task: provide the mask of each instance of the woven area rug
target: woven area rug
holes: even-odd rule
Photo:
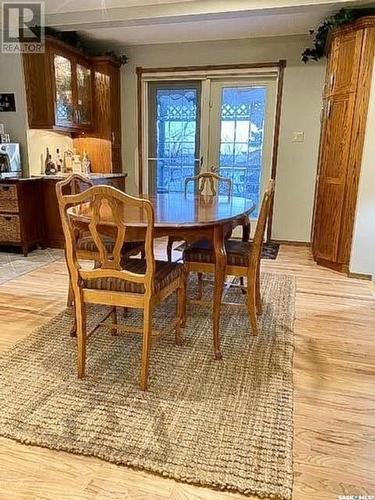
[[[292,360],[293,356],[294,280],[289,276],[265,274],[262,278],[264,308],[258,337],[250,336],[246,309],[234,306],[223,306],[221,328],[223,361],[213,360],[211,310],[197,305],[189,307],[184,346],[174,346],[172,333],[154,343],[151,354],[150,390],[145,394],[138,389],[141,338],[137,335],[111,336],[107,327],[102,327],[89,339],[87,377],[83,380],[77,380],[75,362],[76,352],[75,339],[68,337],[72,319],[69,309],[60,314],[0,357],[0,435],[25,443],[96,457],[118,464],[131,466],[189,483],[269,498],[290,499],[292,494],[293,390]],[[168,323],[175,310],[175,302],[173,297],[155,311],[154,324],[158,329]],[[107,309],[97,306],[89,310],[88,317],[91,326],[100,319]],[[232,288],[227,293],[226,301],[243,301],[244,297],[238,289]],[[123,319],[137,326],[143,318],[138,311]],[[207,284],[205,292],[212,292]]]
[[[26,257],[21,254],[14,252],[8,252],[0,251],[0,284],[4,283],[12,279],[22,276],[31,272],[50,263],[64,258],[64,252],[60,249],[37,249],[33,251]]]

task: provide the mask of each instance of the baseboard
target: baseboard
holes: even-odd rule
[[[311,247],[311,242],[294,241],[290,240],[282,240],[272,239],[271,238],[270,243],[276,243],[281,245],[296,246]]]
[[[372,281],[372,275],[361,273],[356,273],[348,272],[347,274],[349,278],[351,278],[363,280]],[[373,286],[375,286],[375,282],[373,282]]]
[[[347,264],[338,263],[319,258],[315,258],[316,263],[320,266],[322,266],[333,270],[342,273],[348,274],[349,270],[349,268]]]

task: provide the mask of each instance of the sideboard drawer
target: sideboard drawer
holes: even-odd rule
[[[0,241],[4,242],[13,243],[17,243],[21,241],[20,219],[18,215],[0,214]]]
[[[19,209],[17,191],[17,186],[14,184],[0,184],[0,212],[18,212]]]

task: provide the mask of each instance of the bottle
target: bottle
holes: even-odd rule
[[[46,156],[44,164],[44,173],[47,174],[48,168],[49,159],[50,157],[49,149],[47,146],[46,151]]]
[[[52,157],[47,147],[47,156],[46,161],[45,174],[48,175],[56,175],[57,173],[57,168],[56,164],[52,159]]]
[[[58,173],[63,171],[63,159],[60,153],[60,151],[58,147],[56,150],[56,165]]]
[[[73,155],[73,152],[69,150],[66,150],[64,154],[64,172],[67,173],[71,173],[73,170],[73,163],[72,159]]]
[[[84,151],[83,155],[82,164],[82,172],[86,175],[87,175],[91,173],[91,162],[86,152]]]

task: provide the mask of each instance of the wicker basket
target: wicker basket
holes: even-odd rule
[[[21,240],[20,221],[18,215],[0,214],[0,241],[5,242],[11,243],[13,242],[18,244]]]
[[[17,190],[17,186],[13,184],[0,184],[0,212],[18,212],[19,209],[18,204]]]

